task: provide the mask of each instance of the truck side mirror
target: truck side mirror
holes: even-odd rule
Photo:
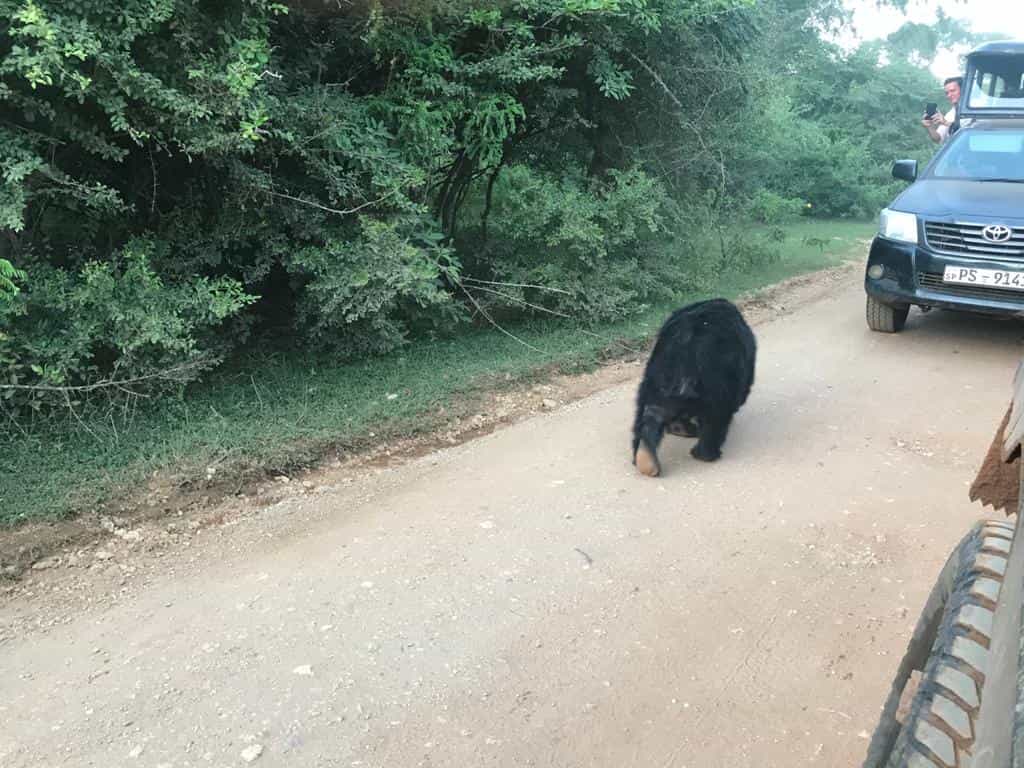
[[[892,174],[894,178],[910,182],[915,182],[918,172],[918,164],[916,160],[905,160],[897,160],[893,165],[892,170]]]

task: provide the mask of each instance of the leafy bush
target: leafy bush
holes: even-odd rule
[[[23,271],[17,269],[8,261],[4,259],[0,259],[0,301],[11,298],[18,293],[19,289],[16,280],[23,280],[25,276]]]
[[[306,281],[301,290],[297,310],[300,335],[318,347],[335,350],[347,356],[383,353],[403,344],[413,329],[448,330],[460,319],[459,306],[452,302],[446,286],[458,279],[458,264],[451,250],[441,245],[441,235],[426,228],[413,235],[417,221],[382,222],[363,218],[356,237],[301,249],[289,259],[289,268]]]
[[[794,198],[786,198],[774,192],[767,190],[759,190],[749,204],[750,213],[755,220],[762,223],[775,225],[795,220],[807,210],[807,204],[802,200]]]
[[[527,304],[535,304],[584,322],[617,318],[638,311],[652,301],[665,299],[684,287],[671,280],[678,277],[675,235],[667,215],[673,204],[660,183],[638,170],[609,172],[606,180],[599,181],[576,175],[541,174],[521,164],[505,168],[494,187],[493,224],[488,227],[486,243],[478,230],[471,233],[478,239],[463,243],[462,251],[477,252],[475,258],[467,259],[465,271],[470,287],[474,279],[506,284],[499,289],[506,297],[498,296],[485,282],[473,289],[484,303],[502,303],[503,298],[528,309]],[[523,285],[536,286],[531,289],[514,288]]]
[[[215,332],[224,320],[252,301],[237,282],[228,278],[205,278],[176,285],[167,284],[153,269],[153,262],[167,258],[167,246],[137,239],[124,247],[109,263],[91,262],[74,271],[58,268],[41,260],[27,260],[28,286],[11,300],[0,305],[0,326],[6,330],[0,337],[0,382],[9,385],[40,387],[29,400],[18,396],[20,390],[10,389],[1,392],[11,407],[26,403],[36,408],[48,401],[66,402],[67,391],[89,391],[95,387],[122,394],[143,380],[179,385],[196,377],[203,369],[213,367],[226,347]]]

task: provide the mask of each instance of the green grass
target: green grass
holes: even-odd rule
[[[632,319],[583,332],[564,323],[538,322],[515,325],[515,335],[542,352],[534,351],[494,329],[474,330],[445,341],[419,342],[387,357],[343,365],[305,354],[253,359],[217,374],[182,401],[168,399],[141,409],[131,419],[111,418],[56,431],[12,435],[0,444],[0,525],[59,518],[108,504],[117,507],[121,497],[159,470],[184,481],[206,481],[206,468],[213,466],[221,489],[231,490],[246,479],[313,463],[331,448],[354,450],[395,436],[430,431],[470,406],[478,393],[548,375],[552,371],[583,370],[631,345],[638,348],[657,328],[671,307],[655,307]],[[782,260],[738,274],[724,274],[713,294],[732,297],[794,275],[838,264],[843,258],[860,257],[865,249],[856,242],[872,235],[871,223],[838,221],[803,221],[787,226]],[[813,238],[832,238],[824,248]],[[679,303],[703,297],[683,296]]]

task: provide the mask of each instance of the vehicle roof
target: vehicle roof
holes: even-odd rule
[[[973,56],[979,54],[1024,55],[1024,41],[1020,40],[1004,40],[985,43],[972,50],[969,56]]]

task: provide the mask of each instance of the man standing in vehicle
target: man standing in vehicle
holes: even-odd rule
[[[932,141],[940,144],[946,141],[951,134],[956,118],[956,107],[959,101],[963,84],[963,77],[952,77],[945,80],[943,86],[947,98],[952,106],[951,110],[944,115],[938,110],[932,116],[925,115],[922,120],[922,124],[927,130]]]

